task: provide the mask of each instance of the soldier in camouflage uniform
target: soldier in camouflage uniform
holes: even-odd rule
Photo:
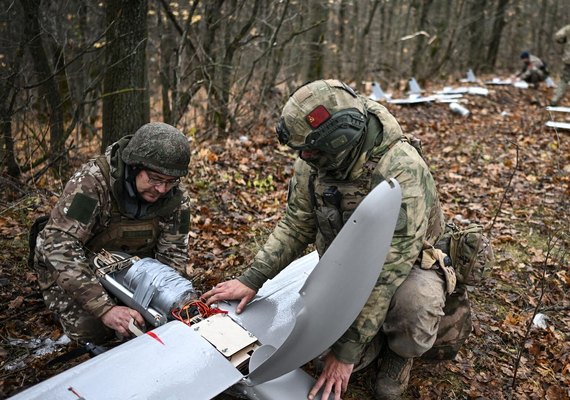
[[[547,76],[546,67],[545,63],[538,57],[532,54],[527,51],[523,51],[520,56],[520,57],[523,62],[523,66],[519,73],[516,74],[516,77],[536,87],[537,87],[539,83],[545,80]]]
[[[40,287],[47,306],[58,316],[66,334],[81,343],[91,342],[99,344],[115,337],[115,332],[123,336],[130,336],[128,326],[132,317],[141,327],[145,321],[136,310],[116,304],[99,282],[90,266],[89,257],[102,249],[122,251],[132,255],[153,257],[185,274],[188,265],[189,199],[187,193],[178,186],[180,178],[187,174],[190,152],[187,138],[175,128],[163,123],[144,124],[134,135],[124,137],[107,148],[104,154],[83,165],[69,180],[45,227],[38,236],[35,251],[35,267],[38,273]]]
[[[563,97],[570,81],[570,25],[566,25],[566,26],[557,31],[554,37],[555,41],[559,43],[564,45],[562,61],[565,64],[561,73],[560,81],[556,89],[553,97],[551,101],[551,106],[556,106]]]
[[[448,286],[441,269],[432,269],[434,262],[428,262],[423,270],[417,261],[423,249],[431,249],[444,229],[444,222],[433,177],[417,149],[411,145],[393,116],[381,105],[355,93],[349,86],[337,80],[321,80],[307,84],[296,91],[286,103],[276,129],[280,140],[299,153],[290,185],[286,213],[255,258],[251,266],[237,279],[221,283],[202,296],[208,304],[227,299],[240,299],[236,312],[241,312],[265,281],[272,278],[304,251],[308,244],[315,243],[321,256],[362,199],[378,184],[386,178],[395,178],[400,184],[403,198],[396,229],[383,270],[369,299],[360,314],[349,329],[333,346],[325,358],[323,371],[308,398],[313,398],[322,386],[324,399],[334,390],[336,400],[346,390],[351,373],[375,359],[380,338],[386,337],[387,345],[379,363],[375,387],[377,399],[397,399],[407,386],[413,358],[418,357],[431,348],[435,340]]]

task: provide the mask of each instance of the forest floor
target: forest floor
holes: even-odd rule
[[[545,110],[552,88],[522,90],[509,86],[489,86],[489,96],[464,96],[470,116],[462,117],[451,112],[448,104],[437,103],[406,106],[386,105],[402,126],[403,130],[420,138],[438,187],[447,219],[478,221],[486,227],[494,245],[495,264],[487,279],[481,285],[470,288],[474,329],[467,342],[454,360],[436,363],[416,359],[406,399],[540,399],[561,400],[570,398],[570,269],[568,264],[570,171],[570,133],[545,127],[545,122],[551,119],[564,120],[564,114],[554,114]],[[293,154],[285,147],[278,145],[274,136],[273,119],[266,124],[224,141],[195,143],[190,175],[187,183],[192,199],[191,258],[195,287],[204,291],[218,281],[236,276],[246,267],[284,211],[287,183],[292,173]],[[86,356],[61,365],[47,365],[50,360],[74,348],[74,344],[58,346],[57,351],[41,355],[37,350],[61,337],[62,333],[52,314],[46,310],[38,290],[35,273],[27,265],[29,228],[35,217],[49,212],[61,190],[62,182],[46,176],[34,184],[10,181],[5,175],[2,179],[3,195],[0,206],[0,398],[7,397],[85,360]],[[371,374],[369,370],[354,375],[344,399],[373,399],[370,387]],[[534,314],[545,316],[544,325],[533,324]],[[94,152],[76,157],[76,167]]]

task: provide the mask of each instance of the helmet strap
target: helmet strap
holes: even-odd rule
[[[134,198],[140,198],[136,186],[136,178],[142,169],[138,166],[134,166],[125,164],[125,170],[124,175],[125,173],[124,186],[126,191],[129,197]]]

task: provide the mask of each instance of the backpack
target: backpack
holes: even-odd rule
[[[473,285],[480,283],[488,271],[492,267],[494,260],[494,256],[490,240],[484,235],[482,226],[478,224],[470,224],[464,228],[459,228],[454,224],[451,223],[446,225],[444,233],[435,245],[435,247],[440,249],[445,253],[449,255],[457,277],[458,284]]]
[[[447,224],[444,233],[434,246],[450,256],[457,280],[456,291],[447,295],[445,305],[438,329],[436,341],[430,350],[423,354],[422,358],[432,360],[447,360],[454,359],[459,350],[470,334],[472,329],[471,310],[467,289],[467,285],[475,285],[480,283],[492,265],[494,260],[492,247],[489,239],[484,235],[482,226],[478,224],[471,224],[462,229],[453,224]]]

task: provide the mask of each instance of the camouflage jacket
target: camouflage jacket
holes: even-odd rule
[[[517,75],[519,77],[523,80],[529,78],[534,71],[539,73],[544,72],[546,67],[543,61],[538,57],[530,53],[528,63],[524,63],[522,69]]]
[[[565,64],[570,64],[570,25],[566,25],[554,34],[554,38],[557,42],[563,44],[564,46],[562,60]]]
[[[427,166],[418,151],[408,142],[395,118],[384,107],[373,101],[365,100],[369,115],[367,141],[370,136],[374,141],[373,147],[360,155],[345,180],[348,188],[365,173],[367,163],[373,158],[377,160],[370,177],[368,188],[360,193],[362,198],[376,185],[386,178],[396,178],[401,186],[403,198],[396,229],[383,270],[371,295],[360,314],[350,328],[332,347],[337,358],[345,362],[356,363],[365,347],[378,332],[386,316],[391,299],[395,291],[406,278],[422,249],[424,240],[433,245],[443,231],[444,223],[435,184]],[[317,242],[322,233],[316,221],[316,206],[309,188],[311,175],[316,175],[315,186],[317,192],[321,180],[326,180],[326,176],[320,175],[301,159],[296,159],[294,175],[290,183],[288,202],[285,214],[255,258],[251,266],[238,279],[251,288],[258,289],[303,252],[309,243]],[[338,179],[335,183],[342,191],[342,183]],[[354,204],[346,206],[351,210],[355,208]],[[363,188],[361,184],[351,186]]]
[[[143,217],[136,217],[129,214],[124,205],[124,197],[128,195],[125,186],[125,167],[120,155],[131,137],[126,137],[106,148],[105,158],[110,170],[105,173],[96,159],[84,164],[69,180],[59,200],[51,213],[48,223],[38,236],[35,253],[35,265],[38,272],[40,286],[43,290],[56,283],[86,310],[98,318],[111,308],[114,304],[90,268],[89,259],[102,245],[107,250],[121,250],[113,246],[113,237],[106,240],[97,240],[98,246],[93,245],[93,239],[105,237],[106,233],[120,223],[124,226],[141,224],[141,221],[147,220],[146,226],[155,227],[156,233],[149,239],[151,254],[137,254],[137,250],[129,251],[130,255],[153,256],[184,274],[188,264],[189,198],[183,189],[175,188],[164,198],[147,206]]]

